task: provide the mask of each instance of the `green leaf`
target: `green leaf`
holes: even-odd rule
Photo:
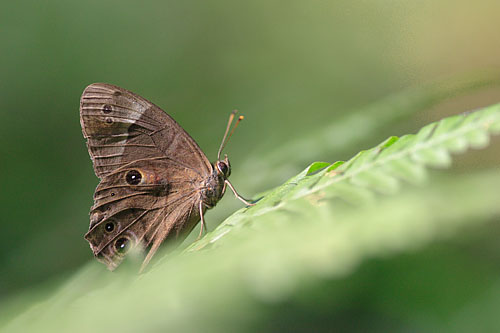
[[[484,145],[490,133],[497,133],[500,120],[500,104],[465,115],[451,117],[425,127],[415,135],[407,135],[400,138],[392,137],[371,149],[363,151],[348,161],[331,164],[316,162],[283,184],[271,190],[254,206],[238,210],[216,229],[181,253],[172,253],[159,260],[149,272],[138,277],[126,264],[122,270],[112,274],[97,262],[84,268],[44,301],[26,296],[27,310],[3,327],[2,332],[53,331],[70,332],[109,331],[131,332],[144,331],[237,331],[265,328],[268,323],[270,311],[301,294],[302,288],[324,281],[338,281],[350,276],[363,261],[372,258],[383,258],[422,247],[434,240],[449,237],[465,226],[479,225],[499,215],[498,193],[500,174],[497,169],[473,174],[433,177],[430,186],[407,186],[402,180],[422,184],[426,177],[426,169],[433,166],[448,167],[450,153]],[[342,295],[332,293],[330,297],[341,299]]]
[[[499,82],[497,74],[485,77],[471,77],[438,82],[421,87],[412,87],[360,108],[352,110],[345,110],[343,117],[336,119],[331,124],[326,124],[324,128],[302,136],[284,145],[279,145],[274,149],[266,153],[262,158],[263,163],[245,162],[239,167],[238,172],[245,175],[259,175],[259,177],[252,177],[252,181],[245,185],[250,188],[260,191],[271,184],[275,185],[277,180],[283,181],[295,173],[299,172],[306,164],[320,156],[344,156],[339,154],[350,154],[353,150],[363,145],[381,131],[396,122],[430,108],[453,96],[470,93],[477,89],[497,84]],[[496,132],[492,127],[492,133],[499,133],[500,125],[496,122]],[[452,126],[452,122],[448,122],[448,126]],[[462,116],[458,116],[459,121]]]
[[[334,170],[330,168],[313,175],[308,175],[309,168],[305,169],[302,173],[288,181],[283,185],[268,193],[261,203],[267,208],[259,212],[259,205],[246,209],[246,217],[241,217],[238,221],[252,220],[252,224],[263,223],[258,221],[272,219],[277,214],[292,211],[291,206],[296,206],[298,200],[305,200],[318,205],[329,198],[339,198],[351,204],[357,204],[373,202],[375,192],[394,194],[400,187],[399,182],[402,178],[416,184],[425,180],[425,167],[449,167],[451,163],[450,153],[454,150],[455,146],[449,144],[450,140],[463,141],[462,146],[477,147],[477,133],[482,133],[487,137],[492,124],[496,123],[500,118],[500,105],[496,105],[464,115],[450,117],[426,126],[419,131],[417,135],[407,135],[400,139],[392,137],[373,148],[359,153],[350,160],[337,166]],[[212,239],[210,234],[198,244],[194,244],[190,249],[202,249],[208,242],[212,245],[221,238],[217,236],[217,240]],[[230,216],[219,228],[223,228],[226,223],[235,224]],[[243,214],[241,209],[236,215]],[[225,229],[225,233],[232,232]],[[318,164],[313,164],[314,169]]]

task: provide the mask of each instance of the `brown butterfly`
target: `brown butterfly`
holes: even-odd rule
[[[145,267],[163,242],[171,240],[181,243],[201,219],[200,237],[206,228],[203,213],[214,206],[224,195],[227,185],[245,205],[253,205],[239,195],[228,180],[231,170],[228,158],[221,159],[221,152],[242,117],[241,115],[228,138],[228,133],[236,111],[231,114],[215,163],[210,162],[197,144],[177,122],[157,106],[134,93],[110,84],[94,83],[85,88],[80,101],[80,121],[95,173],[101,180],[94,193],[94,202],[90,214],[90,227],[85,236],[95,256],[112,270],[120,264],[126,252],[135,247],[149,249],[141,269]]]

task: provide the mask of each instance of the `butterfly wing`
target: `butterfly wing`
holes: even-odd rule
[[[197,171],[200,175],[205,176],[210,173],[212,168],[210,163],[195,141],[183,130],[177,122],[157,106],[143,98],[127,90],[108,84],[96,83],[88,86],[83,92],[80,102],[80,117],[83,134],[87,141],[88,150],[93,162],[95,173],[99,178],[128,163],[142,159],[159,158],[167,158],[177,165]]]
[[[111,269],[116,268],[128,250],[136,246],[151,249],[147,257],[148,261],[166,237],[182,240],[194,227],[200,218],[198,206],[200,201],[199,188],[212,171],[211,165],[197,144],[174,120],[158,107],[146,100],[124,89],[112,85],[97,83],[87,87],[82,95],[80,105],[80,118],[83,131],[96,174],[101,180],[94,194],[94,204],[91,210],[91,220],[89,232],[84,236],[89,242],[96,257],[105,263]]]

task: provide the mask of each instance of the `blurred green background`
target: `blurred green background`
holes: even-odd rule
[[[332,151],[314,151],[314,143],[304,142],[303,148],[281,156],[279,172],[265,172],[267,161],[291,141],[298,141],[370,104],[395,93],[439,82],[478,76],[495,77],[500,67],[499,13],[500,5],[498,1],[264,1],[94,1],[4,1],[0,6],[0,43],[1,181],[2,229],[0,247],[0,297],[10,297],[34,287],[46,285],[71,274],[93,258],[87,242],[82,238],[89,225],[88,213],[97,183],[80,129],[78,108],[80,95],[86,85],[95,82],[113,83],[140,94],[166,110],[193,136],[210,159],[214,159],[230,110],[237,108],[246,117],[226,149],[232,164],[232,182],[243,195],[248,197],[282,183],[315,160],[334,161],[351,157],[360,150],[373,146],[388,136],[413,132],[430,121],[497,102],[500,90],[493,86],[450,97],[447,101],[421,110],[378,129],[358,142],[355,133],[350,133],[356,145],[333,145]],[[417,261],[452,260],[461,255],[446,247],[434,257],[432,248],[415,256],[401,257],[387,269],[397,277]],[[462,172],[499,164],[497,143],[487,150],[461,157],[457,167]],[[241,205],[229,195],[206,218],[211,229]],[[441,279],[454,278],[455,270],[440,271]],[[355,276],[355,283],[363,283],[364,266]],[[364,128],[361,119],[344,133]],[[492,235],[478,234],[473,242],[480,243]],[[371,303],[370,295],[364,294],[358,301]],[[362,313],[369,321],[371,313]],[[492,255],[498,259],[497,247]]]

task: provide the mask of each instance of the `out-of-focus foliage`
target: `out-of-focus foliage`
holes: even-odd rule
[[[20,314],[11,327],[26,329],[31,319],[37,330],[67,327],[99,331],[106,327],[134,331],[142,327],[155,331],[189,329],[232,327],[241,331],[327,328],[390,331],[497,331],[496,314],[500,301],[498,296],[500,255],[497,194],[500,141],[494,138],[489,148],[458,154],[449,170],[429,173],[426,182],[401,182],[388,181],[402,171],[396,167],[378,167],[351,183],[347,178],[328,178],[322,164],[313,163],[314,173],[299,173],[313,161],[346,160],[392,135],[403,136],[397,141],[387,141],[389,152],[405,142],[404,136],[440,119],[499,103],[500,46],[497,42],[499,1],[298,1],[162,1],[6,1],[0,5],[0,136],[2,231],[0,246],[0,326]],[[256,198],[261,193],[270,195],[256,207],[236,212],[230,220],[182,253],[197,236],[197,229],[180,250],[160,260],[149,273],[136,280],[134,265],[112,274],[94,260],[83,235],[89,227],[88,213],[96,183],[77,117],[79,96],[86,85],[95,82],[111,82],[140,94],[166,110],[194,137],[209,157],[214,158],[230,111],[236,108],[246,116],[226,149],[232,163],[232,182],[243,196]],[[431,153],[407,154],[407,160],[423,167],[429,161],[448,166],[448,154],[466,143],[481,143],[485,133],[448,145],[432,147]],[[210,231],[242,206],[230,193],[206,217]],[[327,180],[335,181],[308,199],[295,197]],[[346,191],[347,202],[332,197],[334,188]],[[368,163],[370,149],[356,158],[357,163]],[[292,177],[306,187],[280,185]],[[363,209],[345,211],[362,203]],[[297,236],[316,240],[304,243]]]
[[[450,165],[450,152],[464,152],[468,146],[483,148],[488,144],[489,133],[500,133],[500,104],[471,114],[451,117],[424,127],[417,134],[390,138],[374,148],[360,153],[345,163],[314,163],[303,172],[267,194],[253,207],[240,210],[231,216],[216,230],[191,246],[183,255],[171,254],[144,275],[136,277],[133,265],[126,267],[111,280],[108,274],[90,267],[80,272],[63,285],[50,300],[36,305],[9,325],[6,330],[21,331],[94,331],[96,326],[101,330],[138,331],[154,331],[168,328],[177,331],[195,331],[248,330],[252,327],[273,327],[276,323],[267,323],[264,309],[269,305],[284,304],[306,285],[327,279],[350,276],[362,260],[381,257],[418,248],[437,238],[448,237],[465,226],[475,226],[500,213],[496,192],[500,183],[500,173],[496,171],[453,177],[440,178],[434,186],[420,189],[407,188],[399,195],[399,179],[421,184],[426,174],[425,166],[446,167]],[[449,327],[443,322],[421,324],[425,330],[443,330]],[[295,325],[292,320],[278,325],[292,330]],[[313,307],[312,299],[301,306]],[[377,199],[376,192],[388,195]],[[193,315],[199,320],[189,320]]]

